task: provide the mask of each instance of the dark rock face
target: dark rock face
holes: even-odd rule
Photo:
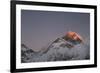
[[[21,45],[21,61],[22,63],[29,62],[27,61],[31,59],[31,55],[32,56],[36,53],[31,49],[29,49],[26,45],[22,44]]]

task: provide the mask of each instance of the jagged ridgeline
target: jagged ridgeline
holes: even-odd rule
[[[81,37],[77,34],[74,32],[68,32],[67,35],[64,36],[60,38],[58,38],[52,42],[51,43],[51,44],[45,46],[47,47],[43,47],[40,51],[37,52],[31,49],[24,44],[21,44],[21,61],[22,63],[37,62],[41,62],[56,61],[63,61],[78,60],[86,60],[90,59],[90,42],[88,38],[87,39],[83,41],[82,37]]]

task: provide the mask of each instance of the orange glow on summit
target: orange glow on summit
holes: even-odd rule
[[[68,33],[64,36],[68,39],[70,39],[75,41],[79,41],[80,43],[83,42],[83,38],[78,34],[76,32],[68,31],[70,32],[66,32]]]

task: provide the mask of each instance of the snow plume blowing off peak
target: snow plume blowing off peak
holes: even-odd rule
[[[62,61],[77,60],[86,60],[90,59],[90,44],[89,40],[90,41],[89,39],[83,40],[83,39],[80,35],[75,32],[73,32],[69,31],[66,35],[60,38],[58,38],[49,44],[38,52],[36,52],[31,49],[30,49],[23,44],[22,46],[21,44],[21,61],[22,63],[37,62],[42,62],[57,61]]]

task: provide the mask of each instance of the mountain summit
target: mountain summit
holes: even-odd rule
[[[67,34],[60,38],[58,38],[52,42],[48,45],[45,46],[47,47],[42,47],[44,48],[39,51],[40,52],[35,52],[30,49],[27,47],[25,47],[25,45],[21,45],[22,48],[23,49],[23,46],[24,48],[24,50],[21,51],[23,52],[21,53],[26,55],[22,55],[21,54],[22,62],[23,63],[34,62],[38,62],[53,61],[60,61],[75,60],[86,60],[90,58],[90,46],[88,41],[90,40],[88,38],[86,43],[85,41],[83,44],[83,40],[82,36],[81,36],[75,32],[69,31]],[[26,48],[27,48],[26,51],[25,48]]]

